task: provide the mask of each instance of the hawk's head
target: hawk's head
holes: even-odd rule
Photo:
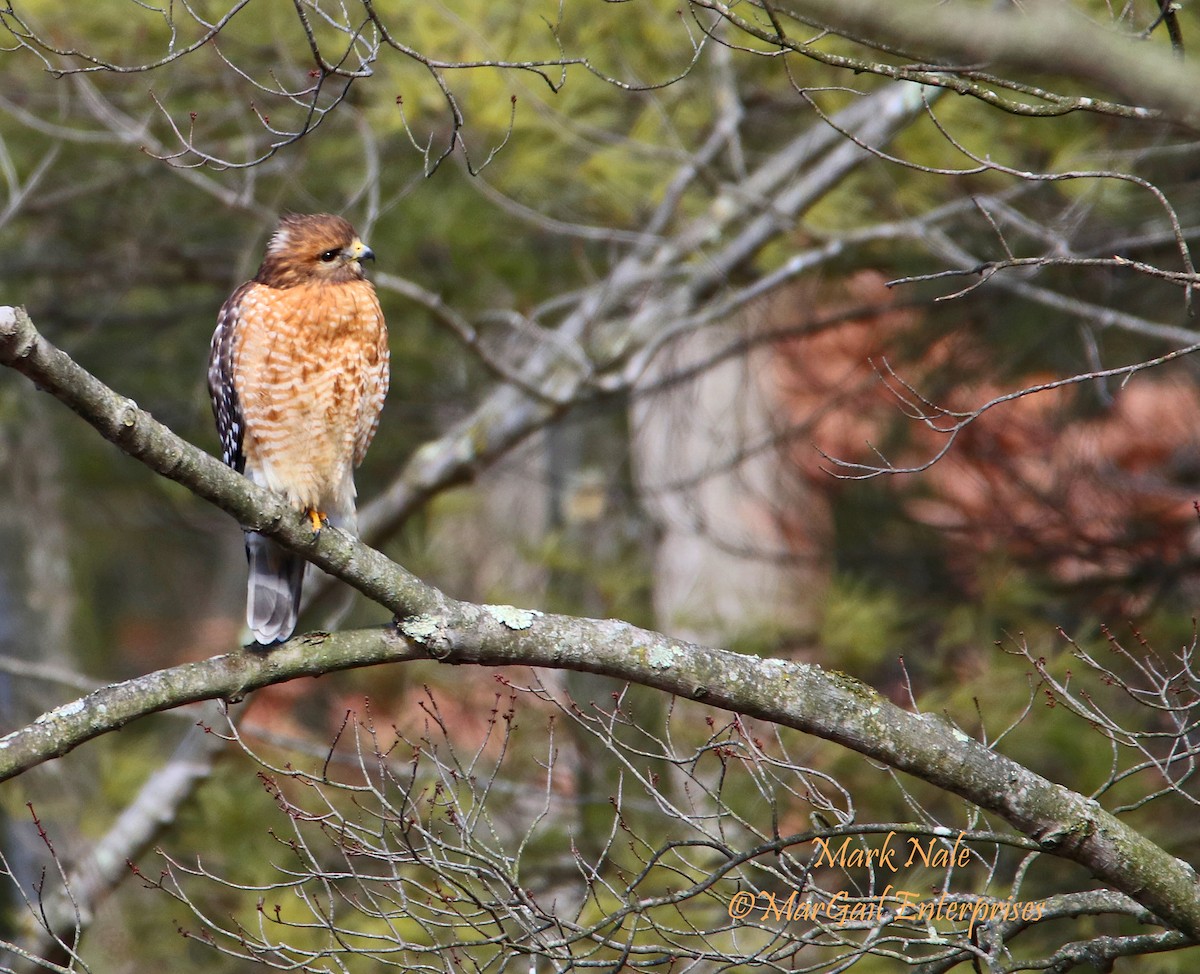
[[[257,282],[273,287],[283,288],[316,283],[343,283],[363,278],[362,260],[374,259],[374,252],[360,240],[352,226],[343,217],[327,214],[304,215],[298,214],[285,214],[268,243],[265,257],[256,277]]]

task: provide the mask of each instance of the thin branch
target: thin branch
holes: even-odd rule
[[[937,405],[923,396],[885,361],[878,366],[880,378],[903,407],[909,418],[919,421],[932,431],[945,437],[941,447],[924,461],[905,466],[898,466],[890,462],[876,448],[872,447],[881,464],[870,464],[839,459],[821,451],[821,456],[834,465],[826,471],[842,480],[870,479],[885,474],[914,474],[929,469],[947,454],[962,431],[989,411],[1020,398],[1100,379],[1119,377],[1127,381],[1140,372],[1155,368],[1200,351],[1200,343],[1195,343],[1160,356],[1130,365],[1080,374],[1029,386],[997,396],[970,411],[955,411]]]
[[[819,43],[785,36],[768,23],[739,15],[742,8],[716,0],[692,0],[692,5],[716,12],[738,29],[774,50],[793,52],[834,66],[967,94],[1012,114],[1051,116],[1083,111],[1140,119],[1167,118],[1200,129],[1200,112],[1190,94],[1200,82],[1196,67],[1183,62],[1168,49],[1147,44],[1096,23],[1064,5],[1046,4],[1023,7],[1019,14],[973,7],[969,13],[957,6],[931,2],[898,4],[885,0],[798,0],[787,6],[789,15],[802,24],[837,34],[869,48],[885,51],[889,45],[919,51],[936,64],[911,64],[911,57],[895,62],[831,51]],[[1129,100],[1126,104],[1092,97],[1064,95],[979,72],[981,62],[990,68],[1053,74],[1084,81]],[[1017,101],[996,92],[997,86],[1030,95],[1029,101]]]
[[[186,732],[171,757],[148,777],[135,795],[107,829],[72,865],[63,888],[55,893],[42,892],[41,910],[44,921],[22,946],[29,956],[40,958],[40,964],[57,961],[66,963],[77,942],[94,920],[101,903],[130,873],[128,863],[141,857],[165,828],[173,822],[180,805],[211,772],[214,762],[227,743],[218,735],[203,732],[203,721]],[[206,713],[203,719],[211,724],[220,714]]]

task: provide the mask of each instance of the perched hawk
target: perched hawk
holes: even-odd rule
[[[389,353],[384,319],[372,284],[364,278],[362,262],[375,257],[344,218],[322,215],[284,215],[271,238],[255,279],[238,287],[221,308],[211,345],[208,384],[225,462],[256,483],[284,495],[292,505],[310,515],[315,533],[324,519],[350,533],[356,529],[354,468],[360,464],[374,435],[389,382]],[[247,623],[257,642],[266,645],[287,639],[295,628],[306,561],[256,532],[245,533],[249,565]]]

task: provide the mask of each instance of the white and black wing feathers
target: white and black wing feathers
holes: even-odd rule
[[[252,283],[247,283],[235,290],[219,311],[217,326],[212,337],[207,377],[212,406],[221,445],[223,461],[240,473],[245,471],[245,456],[243,451],[244,421],[234,380],[233,359],[241,300]]]

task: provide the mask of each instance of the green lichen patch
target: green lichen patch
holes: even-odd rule
[[[440,627],[438,620],[432,616],[424,614],[418,614],[399,621],[398,629],[408,638],[419,643],[426,643],[437,634]]]
[[[484,610],[501,624],[512,630],[527,630],[534,624],[534,620],[543,614],[536,610],[522,609],[507,605],[484,605]]]
[[[648,665],[655,669],[669,669],[676,663],[682,653],[675,647],[668,645],[654,645],[649,648],[646,655]]]

